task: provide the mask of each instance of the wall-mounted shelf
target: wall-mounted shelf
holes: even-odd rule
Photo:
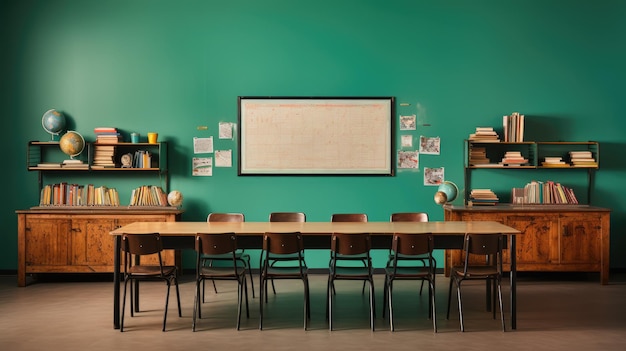
[[[74,158],[82,162],[77,163],[63,164],[69,157],[60,150],[59,142],[50,142],[32,141],[28,143],[27,156],[27,170],[32,171],[37,171],[39,175],[38,185],[40,192],[43,187],[46,175],[56,172],[70,173],[83,176],[98,173],[122,172],[128,175],[128,172],[140,174],[145,173],[156,174],[165,183],[165,193],[169,191],[167,156],[168,142],[153,143],[97,143],[87,142],[82,153]],[[144,153],[146,157],[142,156],[143,164],[136,163],[137,156]],[[123,161],[124,155],[131,155],[129,163]]]
[[[471,182],[472,172],[479,170],[501,169],[514,170],[538,170],[545,169],[563,171],[576,169],[587,171],[587,202],[591,204],[591,193],[593,182],[594,171],[599,168],[599,143],[594,141],[578,142],[485,142],[466,140],[464,148],[465,203],[467,204],[472,187]],[[580,162],[572,159],[574,153],[589,155],[593,162]],[[554,162],[546,163],[546,158],[554,160]],[[506,158],[510,155],[515,155],[511,158]]]

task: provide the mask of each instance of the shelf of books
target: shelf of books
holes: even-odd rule
[[[86,208],[90,209],[120,207],[120,200],[116,188],[89,184],[79,185],[74,182],[90,182],[85,179],[96,174],[107,176],[109,172],[133,172],[141,179],[145,179],[150,183],[153,175],[158,176],[158,182],[166,188],[151,186],[149,192],[135,189],[128,204],[134,208],[167,207],[166,195],[168,190],[167,143],[131,143],[121,142],[119,137],[112,135],[104,137],[98,135],[97,141],[84,143],[86,152],[74,157],[73,162],[67,162],[68,156],[61,151],[58,142],[48,142],[32,141],[28,143],[27,158],[27,170],[38,172],[40,197],[38,207],[49,208]],[[135,198],[135,192],[142,194]]]

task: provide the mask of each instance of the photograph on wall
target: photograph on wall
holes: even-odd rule
[[[232,150],[216,150],[215,153],[215,167],[232,167]]]
[[[418,151],[398,151],[398,168],[418,168],[419,164],[419,155]]]
[[[425,167],[424,170],[424,185],[427,186],[437,186],[441,184],[443,182],[444,178],[444,169],[443,167],[437,168],[429,168]]]
[[[200,157],[198,158],[192,158],[192,176],[212,176],[212,157]]]
[[[420,153],[424,154],[439,155],[440,153],[440,138],[438,137],[430,137],[420,136]]]
[[[416,115],[408,115],[402,116],[401,114],[400,119],[400,130],[416,130]]]
[[[196,154],[205,153],[212,153],[213,151],[213,138],[212,136],[210,137],[203,137],[205,138],[198,137],[194,137],[193,140],[194,153]]]
[[[220,122],[219,125],[219,139],[233,139],[233,125],[235,124],[228,122]]]
[[[404,147],[412,147],[413,145],[413,136],[411,135],[402,135],[401,138],[401,146]]]

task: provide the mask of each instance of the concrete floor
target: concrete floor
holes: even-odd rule
[[[276,281],[277,295],[271,294],[264,321],[264,330],[258,330],[259,297],[250,300],[250,319],[243,317],[241,330],[236,332],[236,284],[231,282],[218,282],[218,295],[208,289],[201,319],[194,334],[191,330],[194,287],[192,274],[187,274],[182,279],[180,287],[183,318],[177,316],[173,293],[171,297],[166,333],[161,331],[165,291],[164,283],[143,283],[141,299],[142,311],[131,318],[127,311],[124,333],[113,329],[112,312],[112,284],[107,276],[96,279],[60,277],[41,279],[23,288],[16,287],[16,276],[0,276],[0,344],[2,350],[179,350],[196,348],[218,350],[406,350],[481,350],[499,348],[510,350],[626,350],[626,276],[612,275],[610,285],[600,286],[597,275],[574,274],[563,277],[559,274],[522,276],[518,280],[518,321],[516,330],[511,330],[508,319],[507,332],[501,332],[500,321],[484,310],[484,284],[469,282],[464,285],[464,309],[466,332],[460,333],[457,309],[453,307],[450,320],[445,320],[448,279],[441,275],[437,277],[437,318],[439,331],[436,335],[428,318],[426,294],[416,299],[417,282],[398,282],[394,287],[396,332],[390,332],[388,320],[382,318],[383,276],[376,276],[377,321],[375,333],[369,329],[367,295],[361,295],[361,282],[338,281],[333,332],[329,332],[325,318],[325,299],[326,275],[311,275],[312,318],[309,331],[303,331],[302,284],[297,281]],[[505,286],[505,300],[510,295]],[[508,312],[508,300],[504,310]]]

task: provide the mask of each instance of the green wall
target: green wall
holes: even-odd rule
[[[435,187],[423,186],[423,167],[445,167],[445,179],[463,183],[463,140],[478,126],[501,127],[501,116],[517,111],[527,116],[526,140],[543,140],[600,141],[601,157],[592,204],[612,208],[611,268],[625,268],[625,201],[617,186],[626,173],[622,156],[626,140],[626,123],[623,118],[626,47],[626,1],[535,0],[521,1],[318,0],[314,1],[276,0],[203,1],[181,0],[29,0],[0,0],[1,56],[2,148],[5,152],[5,189],[0,214],[4,230],[0,237],[0,271],[17,269],[16,209],[25,209],[37,204],[37,173],[25,170],[26,142],[51,138],[41,127],[41,115],[49,108],[61,109],[71,118],[71,127],[93,142],[93,127],[114,126],[126,133],[155,131],[170,144],[170,186],[185,195],[183,220],[203,220],[209,211],[242,211],[250,221],[264,221],[271,211],[304,211],[310,221],[325,221],[335,212],[367,212],[371,221],[386,221],[393,211],[427,211],[433,220],[443,220],[443,211],[432,202]],[[216,136],[219,121],[237,122],[237,96],[265,96],[395,96],[397,115],[417,114],[418,130],[396,134],[412,134],[415,145],[420,135],[441,137],[441,155],[422,155],[419,170],[398,169],[394,177],[357,176],[238,177],[236,168],[215,168],[213,177],[191,177],[192,137]],[[473,177],[507,197],[507,190],[533,179],[566,181],[582,195],[586,176],[498,171]],[[117,187],[127,204],[131,188],[150,180],[141,179],[106,179],[99,176],[82,181]],[[215,149],[237,149],[237,140],[216,140]],[[311,265],[324,267],[327,255],[317,252]],[[209,126],[208,131],[199,131],[196,126]]]

